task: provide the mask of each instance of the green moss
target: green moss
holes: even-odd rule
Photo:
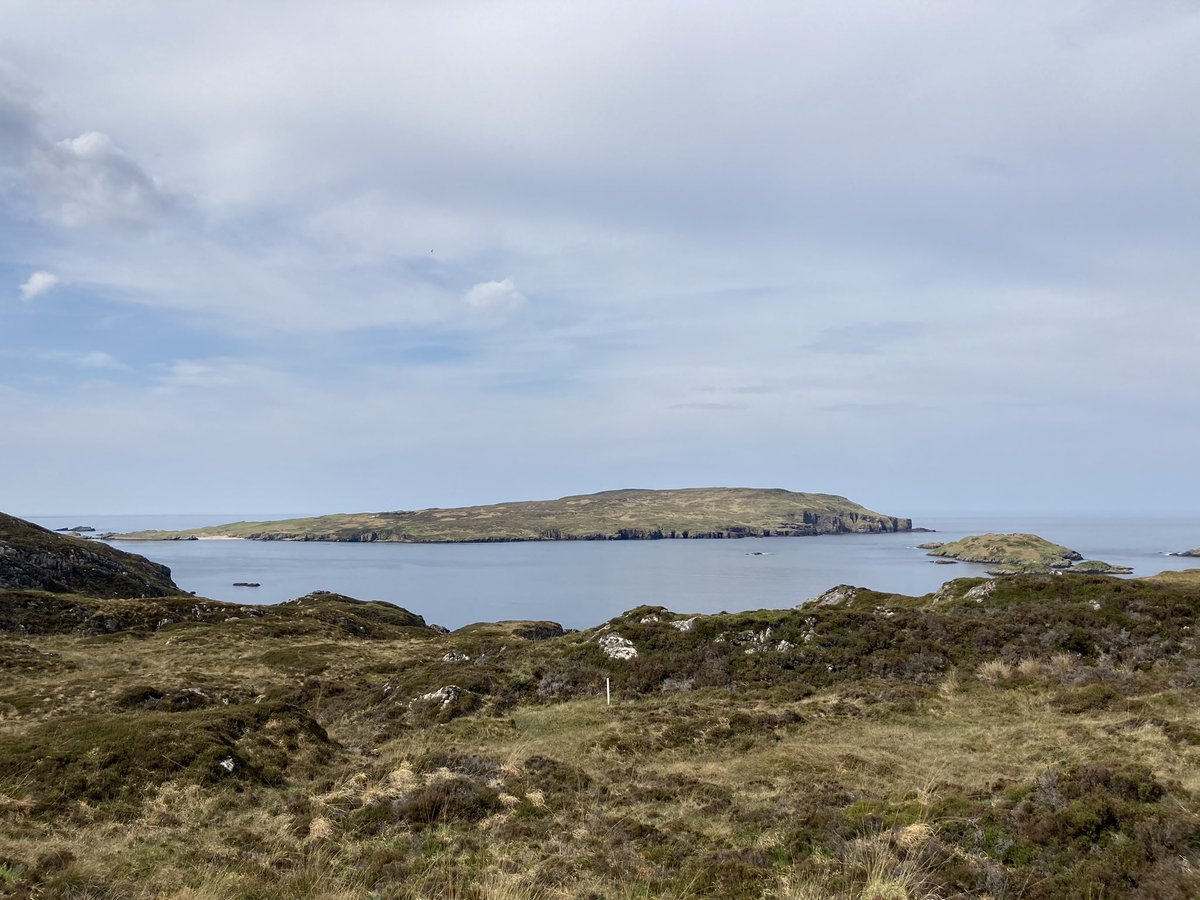
[[[843,815],[850,824],[857,829],[873,832],[882,829],[889,829],[903,827],[922,821],[926,813],[924,807],[917,802],[897,803],[888,803],[875,800],[860,800],[845,808]]]
[[[1058,693],[1051,701],[1054,706],[1067,713],[1078,714],[1100,710],[1108,708],[1120,695],[1112,686],[1105,684],[1092,684],[1083,687],[1065,690]]]
[[[146,786],[171,777],[212,785],[261,784],[277,783],[289,765],[289,756],[305,741],[324,755],[331,745],[323,730],[305,714],[275,701],[182,713],[138,712],[90,715],[52,720],[34,726],[21,734],[0,735],[0,782],[9,781],[14,792],[31,785],[38,810],[52,810],[81,800],[104,805],[108,812],[120,815],[137,805]]]

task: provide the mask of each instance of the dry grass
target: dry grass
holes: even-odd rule
[[[638,759],[636,777],[608,753],[592,749],[596,733],[614,713],[593,701],[517,709],[505,732],[472,731],[466,723],[451,723],[449,741],[463,751],[483,754],[515,773],[533,756],[570,759],[607,791],[592,787],[563,808],[539,786],[505,787],[511,802],[478,829],[470,861],[439,855],[440,862],[406,874],[403,892],[383,893],[388,897],[535,898],[572,895],[589,884],[605,896],[712,896],[713,887],[693,873],[680,882],[655,881],[656,866],[645,865],[619,876],[592,871],[595,856],[621,846],[631,827],[688,827],[700,846],[748,846],[769,854],[785,848],[788,830],[771,821],[748,833],[732,819],[706,811],[706,792],[663,795],[664,786],[698,784],[736,792],[738,809],[769,809],[800,786],[837,781],[856,793],[877,798],[884,808],[915,808],[916,822],[865,834],[826,855],[812,854],[763,884],[760,891],[782,898],[921,898],[938,896],[929,882],[927,848],[939,833],[931,812],[945,798],[1080,760],[1133,757],[1196,791],[1200,764],[1195,748],[1176,746],[1155,725],[1113,730],[1126,716],[1107,710],[1082,718],[1054,712],[1039,692],[963,688],[939,696],[930,709],[878,718],[816,716],[834,698],[818,695],[803,704],[809,723],[788,735],[757,738],[748,748],[716,748],[699,755],[674,749]],[[417,774],[410,764],[433,746],[426,732],[398,735],[378,758],[332,778],[327,787],[309,792],[310,812],[301,818],[266,796],[248,806],[195,785],[166,783],[148,794],[132,826],[93,820],[76,808],[74,828],[59,841],[74,857],[59,879],[85,883],[134,878],[143,897],[304,896],[346,898],[368,895],[372,882],[356,874],[374,856],[393,852],[345,829],[347,816],[369,804],[404,798],[414,787],[448,777],[445,770]],[[31,860],[47,846],[39,827],[15,832],[16,819],[8,816],[0,856]],[[525,814],[543,817],[548,834],[568,835],[562,842],[547,837],[541,847],[512,839]],[[547,851],[579,868],[565,882],[561,871],[547,883],[511,872],[536,872]],[[732,701],[714,696],[693,713],[720,715]],[[235,850],[228,841],[231,834],[255,834],[252,851]],[[634,722],[660,704],[629,704],[624,711]],[[1183,717],[1195,723],[1197,713],[1185,708]]]
[[[999,658],[982,663],[976,670],[976,677],[981,681],[988,684],[995,684],[1011,678],[1014,673],[1014,667]]]
[[[854,840],[837,857],[821,856],[812,858],[801,868],[785,874],[771,896],[780,900],[937,900],[941,896],[935,887],[933,861],[924,849],[934,835],[927,825],[912,825],[897,833],[880,833]]]
[[[541,672],[584,647],[579,636],[524,646],[498,627],[452,636],[353,638],[302,623],[276,635],[249,622],[174,627],[168,633],[38,636],[30,668],[0,670],[0,739],[15,760],[14,741],[34,732],[80,739],[71,727],[82,721],[119,724],[178,723],[160,749],[201,736],[244,754],[247,771],[232,780],[204,767],[174,770],[115,801],[76,791],[61,803],[38,806],[46,785],[7,770],[0,777],[0,895],[15,884],[29,896],[432,898],[699,897],[875,898],[948,896],[947,866],[982,896],[988,866],[1037,895],[1036,866],[1059,878],[1069,866],[1108,860],[1109,849],[1162,836],[1154,851],[1173,861],[1137,874],[1177,889],[1200,862],[1189,834],[1200,833],[1200,708],[1194,696],[1200,665],[1183,653],[1171,663],[1033,642],[1012,646],[1008,637],[939,667],[907,668],[908,657],[929,647],[896,648],[873,629],[877,617],[834,609],[821,620],[820,639],[884,645],[889,669],[804,686],[789,668],[802,656],[744,656],[711,686],[667,695],[654,688],[680,661],[723,662],[670,629],[645,690],[609,708],[601,698],[538,700],[535,691]],[[404,711],[413,693],[470,676],[490,691],[488,704],[468,715],[435,724],[412,721]],[[1090,822],[1078,799],[1053,801],[1058,784],[1075,784],[1085,802],[1126,810],[1120,833],[1090,835],[1047,863],[1039,855],[1071,822]],[[146,685],[207,691],[212,705],[201,710],[151,711],[127,699]],[[253,722],[267,696],[281,711],[314,718],[333,740],[324,757],[308,752],[316,737]],[[508,668],[448,667],[439,662],[448,647],[508,645]],[[118,750],[86,734],[80,746],[80,784],[111,767]],[[223,724],[226,710],[245,710],[242,732],[204,731]],[[255,774],[248,764],[277,757],[288,764]],[[1033,842],[1019,832],[1028,821],[1047,831]],[[924,611],[895,619],[909,635]],[[1129,800],[1118,792],[1130,784],[1143,793]],[[795,613],[771,612],[773,626]],[[968,617],[988,612],[972,601]],[[1092,589],[1082,575],[1071,589]]]

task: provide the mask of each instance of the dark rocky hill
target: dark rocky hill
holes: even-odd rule
[[[107,545],[76,536],[60,535],[21,519],[0,512],[0,588],[45,590],[57,593],[78,593],[101,598],[170,596],[184,593],[172,580],[169,568],[138,555],[117,550]]]

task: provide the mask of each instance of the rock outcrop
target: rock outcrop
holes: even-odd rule
[[[1069,571],[1080,574],[1101,574],[1105,575],[1132,574],[1134,570],[1130,567],[1117,565],[1098,560],[1085,560],[1074,565]]]
[[[843,606],[854,600],[862,589],[848,584],[839,584],[827,590],[820,595],[800,604],[796,608],[811,606],[816,607]]]
[[[103,598],[137,598],[171,596],[184,593],[172,580],[169,568],[138,555],[121,551],[99,542],[56,533],[21,519],[0,513],[0,588],[50,591],[56,593],[71,593]]]

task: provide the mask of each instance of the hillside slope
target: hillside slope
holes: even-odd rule
[[[894,532],[911,530],[911,520],[880,514],[840,496],[753,488],[696,488],[673,490],[618,490],[546,501],[527,501],[461,508],[333,515],[267,522],[242,522],[178,532],[145,531],[113,536],[118,539],[145,540],[232,537],[262,540],[443,542],[689,538],[727,538],[751,536]]]
[[[97,597],[150,597],[183,594],[172,580],[169,568],[136,555],[76,536],[60,535],[21,519],[0,513],[0,588],[22,588],[64,593],[83,593]]]

